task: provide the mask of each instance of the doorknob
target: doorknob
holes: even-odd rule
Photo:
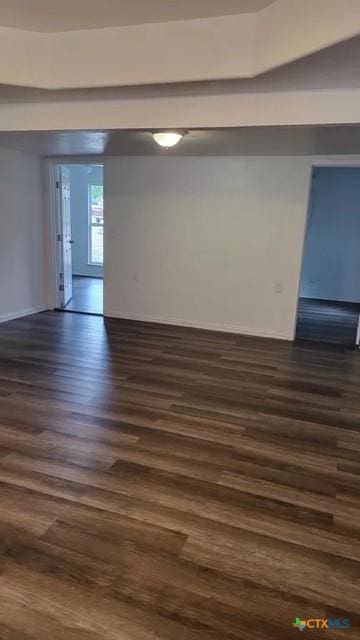
[[[74,244],[74,241],[72,240],[69,241],[70,244]]]

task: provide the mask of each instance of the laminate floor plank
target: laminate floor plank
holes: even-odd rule
[[[359,312],[359,303],[354,303],[320,300],[308,298],[300,298],[298,312],[296,338],[299,340],[304,340],[328,343],[352,348],[355,342]]]
[[[307,342],[295,343],[83,315],[47,312],[0,325],[0,640],[181,640],[287,640],[300,636],[292,624],[295,618],[349,618],[350,630],[329,629],[312,632],[319,638],[358,640],[360,633],[360,354],[341,347]]]

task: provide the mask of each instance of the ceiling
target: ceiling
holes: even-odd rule
[[[106,87],[90,89],[55,90],[51,91],[40,89],[7,85],[0,85],[0,104],[10,102],[28,102],[36,103],[44,100],[48,103],[52,102],[107,99],[106,100],[118,99],[151,98],[184,96],[213,95],[226,93],[233,94],[252,92],[265,92],[289,90],[296,91],[315,89],[319,87],[323,89],[360,87],[360,37],[355,37],[286,65],[253,78],[247,79],[181,83],[170,83],[162,85],[128,87]]]
[[[274,0],[100,0],[63,0],[59,2],[55,0],[0,0],[0,25],[19,29],[44,32],[55,32],[150,23],[163,22],[255,12],[271,4]]]
[[[97,156],[104,155],[135,156],[165,156],[169,158],[176,156],[290,155],[340,155],[345,154],[360,155],[360,126],[342,126],[319,127],[251,127],[227,129],[201,130],[190,131],[176,147],[166,150],[159,147],[153,140],[150,131],[92,131],[62,132],[0,133],[0,147],[19,150],[44,156]]]

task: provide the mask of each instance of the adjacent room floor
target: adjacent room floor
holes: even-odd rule
[[[338,345],[349,348],[355,347],[356,336],[360,310],[360,304],[355,304],[300,298],[299,302],[296,339],[327,343]]]
[[[0,565],[0,637],[16,640],[121,640],[287,640],[300,636],[292,624],[296,617],[350,619],[349,631],[314,631],[314,638],[359,638],[360,602],[360,450],[359,353],[228,334],[107,319],[79,314],[47,312],[0,325],[0,504],[1,526]]]
[[[89,313],[102,314],[103,312],[103,279],[101,278],[86,277],[80,276],[73,276],[72,281],[72,298],[65,308],[68,311],[73,311]]]

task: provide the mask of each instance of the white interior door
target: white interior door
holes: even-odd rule
[[[59,182],[60,196],[61,220],[62,264],[62,274],[63,306],[66,306],[72,297],[72,251],[71,228],[70,194],[70,173],[68,168],[64,166],[60,166],[60,178]]]
[[[356,345],[359,349],[360,347],[360,313],[359,315],[357,328],[356,339]]]

